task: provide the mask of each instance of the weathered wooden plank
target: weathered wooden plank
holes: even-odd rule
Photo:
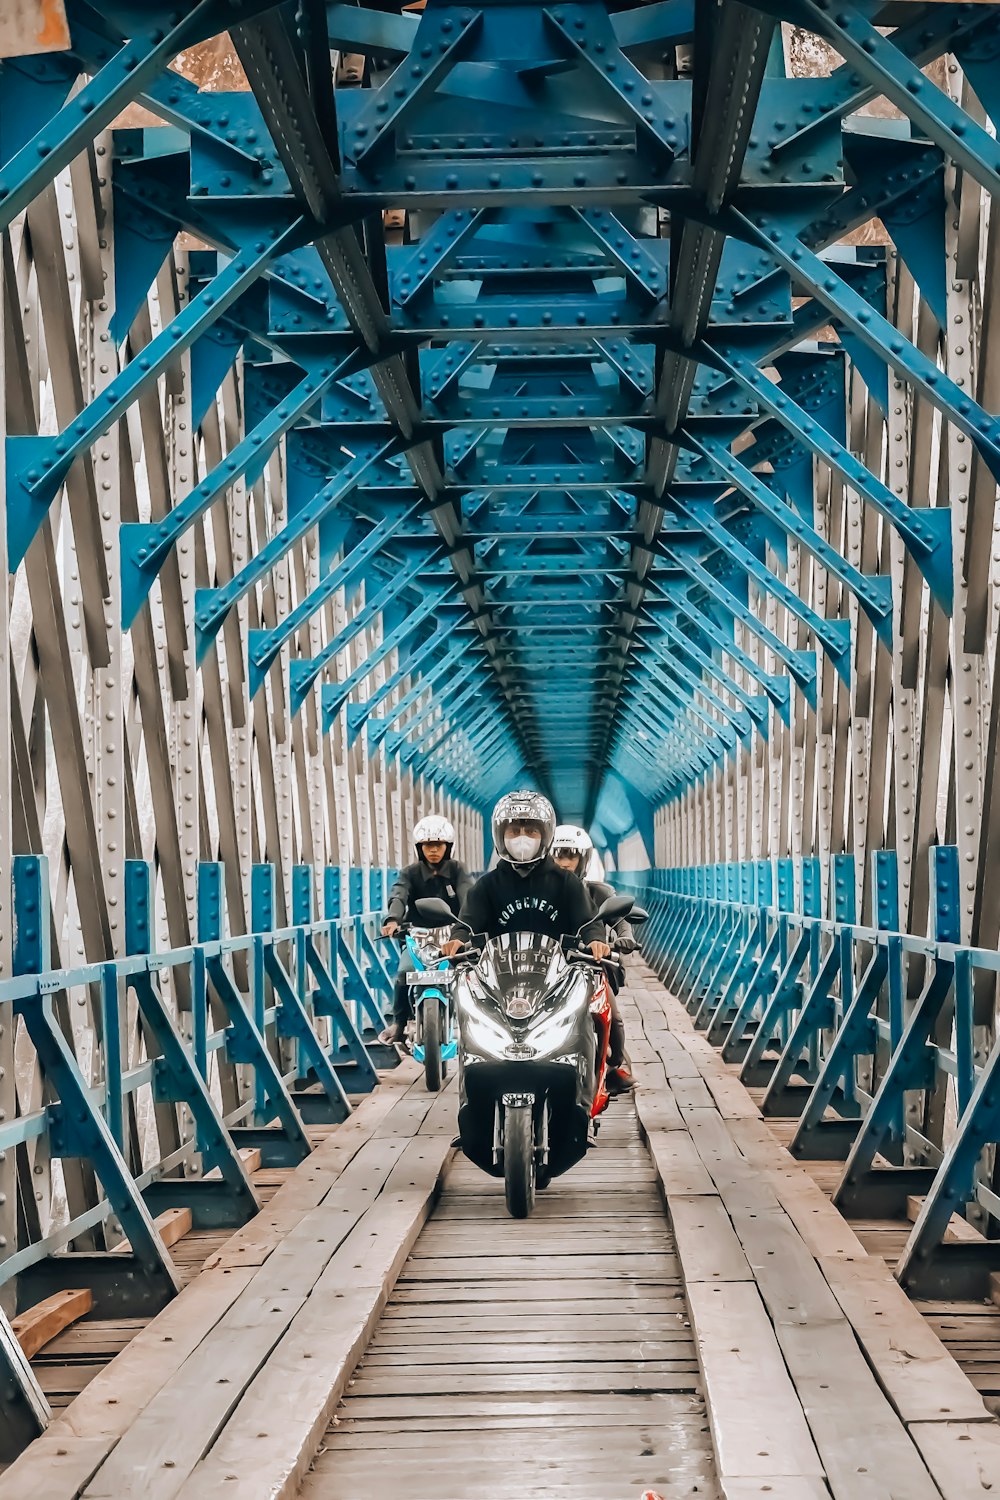
[[[114,1446],[172,1373],[179,1369],[250,1283],[250,1273],[216,1271],[197,1278],[97,1376],[60,1417],[0,1476],[0,1500],[65,1500],[78,1495]]]
[[[82,1493],[87,1500],[167,1500],[178,1494],[190,1473],[222,1427],[241,1394],[268,1357],[306,1300],[305,1294],[255,1296],[252,1287],[183,1364],[178,1372],[154,1396]]]
[[[481,1312],[470,1316],[444,1315],[432,1308],[426,1309],[430,1315],[423,1318],[408,1315],[410,1310],[389,1305],[384,1313],[377,1338],[377,1347],[416,1339],[436,1340],[447,1334],[449,1340],[474,1336],[477,1345],[508,1341],[512,1335],[560,1336],[573,1337],[581,1333],[592,1341],[615,1341],[631,1337],[665,1339],[690,1337],[684,1325],[685,1312],[652,1310],[619,1314],[616,1307],[596,1301],[589,1306],[582,1304],[576,1312],[553,1313],[531,1310],[522,1314],[515,1309],[497,1310],[488,1304]]]
[[[189,1233],[193,1226],[193,1217],[191,1208],[169,1208],[156,1217],[154,1225],[167,1248],[175,1245]],[[131,1244],[126,1240],[114,1248],[116,1253],[131,1254]]]
[[[971,1500],[975,1497],[992,1495],[1000,1486],[1000,1424],[994,1419],[987,1423],[954,1421],[916,1422],[911,1425],[910,1433],[936,1483],[944,1500]]]
[[[370,1377],[360,1371],[351,1384],[351,1400],[382,1396],[396,1400],[411,1396],[429,1400],[453,1395],[514,1396],[522,1395],[534,1397],[546,1392],[566,1398],[591,1393],[601,1395],[611,1389],[617,1394],[699,1391],[700,1379],[696,1362],[693,1358],[688,1366],[674,1370],[640,1370],[637,1365],[579,1373],[563,1370],[552,1373],[534,1368],[518,1374],[444,1370],[437,1376],[423,1369],[411,1374],[381,1372]]]
[[[11,1328],[26,1357],[31,1358],[73,1323],[86,1316],[93,1308],[93,1295],[89,1288],[69,1289],[54,1294],[13,1319]]]
[[[471,1302],[478,1307],[513,1303],[519,1306],[541,1302],[557,1309],[585,1309],[594,1302],[594,1282],[591,1276],[575,1279],[564,1277],[554,1286],[541,1279],[530,1279],[520,1283],[507,1281],[479,1282],[469,1286],[457,1281],[443,1283],[405,1280],[401,1278],[393,1294],[393,1304],[408,1310],[418,1304],[433,1304],[435,1308]],[[616,1308],[633,1308],[640,1313],[649,1307],[653,1298],[661,1306],[675,1294],[680,1297],[679,1270],[675,1278],[651,1282],[645,1278],[632,1292],[627,1281],[615,1285],[613,1290]]]
[[[823,1480],[815,1477],[770,1475],[753,1478],[733,1478],[725,1477],[721,1480],[723,1500],[829,1500],[830,1492]]]
[[[618,1472],[618,1484],[609,1491],[607,1478],[595,1477],[594,1464],[602,1455],[596,1452],[588,1461],[587,1448],[578,1446],[575,1456],[541,1449],[528,1461],[509,1453],[472,1464],[480,1494],[503,1497],[526,1496],[534,1500],[564,1499],[599,1500],[629,1500],[651,1489],[663,1500],[698,1500],[710,1493],[703,1475],[674,1484],[662,1477],[674,1467],[670,1459],[647,1454],[618,1453],[606,1456],[605,1466]],[[391,1483],[386,1483],[363,1454],[343,1455],[340,1464],[324,1460],[308,1491],[335,1500],[387,1500],[396,1495],[416,1496],[418,1500],[441,1500],[463,1494],[458,1474],[464,1466],[453,1464],[447,1451],[394,1454]]]
[[[475,1342],[414,1341],[412,1334],[404,1342],[388,1341],[381,1331],[366,1351],[363,1368],[368,1373],[389,1368],[402,1369],[407,1367],[487,1365],[502,1369],[517,1365],[560,1364],[592,1365],[600,1361],[601,1368],[616,1367],[623,1363],[650,1364],[662,1361],[684,1362],[686,1349],[691,1346],[688,1330],[678,1328],[672,1341],[660,1339],[639,1340],[620,1334],[615,1339],[597,1340],[587,1338],[585,1329],[581,1325],[579,1338],[566,1337],[564,1341],[534,1343],[528,1338],[515,1342],[509,1335],[506,1343],[477,1336]]]
[[[282,1185],[261,1213],[229,1238],[220,1251],[206,1261],[206,1268],[261,1265],[295,1227],[322,1202],[389,1114],[397,1107],[408,1090],[416,1086],[415,1065],[405,1065],[385,1079],[372,1095],[367,1096],[352,1116],[342,1123]]]
[[[906,1500],[939,1500],[938,1492],[904,1426],[878,1386],[846,1320],[828,1325],[806,1317],[801,1323],[781,1322],[776,1326],[777,1339],[825,1469],[827,1480],[835,1500],[883,1500],[886,1495],[906,1496]]]
[[[683,1113],[693,1109],[714,1109],[713,1098],[704,1080],[699,1076],[690,1077],[684,1076],[670,1076],[669,1083],[671,1093]]]
[[[647,1141],[662,1189],[668,1200],[675,1194],[685,1196],[716,1193],[715,1185],[689,1134],[682,1131],[648,1130]],[[641,1099],[636,1102],[640,1119],[645,1127],[642,1111],[643,1105]]]
[[[733,1282],[720,1285],[690,1284],[688,1296],[707,1396],[709,1415],[720,1477],[754,1478],[774,1475],[823,1477],[825,1472],[759,1293],[754,1285]]]
[[[481,1418],[539,1416],[549,1420],[583,1416],[598,1421],[629,1417],[641,1409],[643,1422],[666,1421],[670,1401],[677,1398],[671,1393],[655,1392],[637,1392],[624,1395],[601,1393],[587,1393],[574,1397],[545,1392],[535,1395],[521,1393],[515,1397],[466,1396],[453,1394],[429,1396],[380,1397],[352,1396],[350,1411],[355,1420],[374,1418],[399,1419],[416,1418],[422,1426],[427,1418],[442,1417],[454,1425],[466,1417]]]
[[[813,1257],[788,1218],[780,1208],[765,1212],[737,1208],[731,1212],[732,1221],[771,1318],[775,1322],[836,1322],[842,1319],[842,1311]]]
[[[821,1270],[857,1336],[880,1383],[901,1418],[908,1423],[941,1421],[976,1422],[989,1416],[978,1392],[884,1265],[867,1257],[851,1262],[836,1258],[820,1260]]]
[[[637,1071],[637,1098],[642,1097],[641,1116],[644,1129],[648,1131],[671,1131],[684,1129],[684,1123],[677,1100],[664,1078],[657,1089],[648,1082],[649,1074],[645,1071]]]
[[[959,1213],[953,1213],[949,1221],[946,1233],[947,1240],[981,1243],[985,1237]],[[907,1218],[912,1222],[916,1222],[923,1205],[924,1197],[916,1195],[909,1195],[906,1201]]]
[[[705,1194],[688,1197],[673,1194],[669,1201],[670,1218],[685,1283],[753,1280],[753,1275],[736,1232],[721,1199]]]
[[[510,1432],[520,1432],[520,1441],[530,1441],[529,1456],[539,1450],[565,1449],[578,1455],[585,1448],[589,1454],[641,1453],[648,1448],[652,1457],[665,1451],[685,1458],[692,1470],[705,1472],[704,1458],[712,1453],[698,1401],[689,1396],[677,1396],[669,1428],[659,1429],[644,1421],[625,1422],[596,1429],[578,1420],[556,1426],[544,1426],[544,1419],[522,1418],[519,1427],[511,1427],[511,1419],[457,1426],[448,1438],[448,1456],[465,1453],[512,1458]],[[335,1445],[316,1455],[315,1472],[335,1470],[340,1452],[371,1452],[372,1436],[378,1430],[378,1449],[395,1453],[412,1448],[441,1452],[442,1440],[437,1429],[420,1430],[402,1421],[397,1428],[379,1426],[369,1421],[353,1423],[348,1416],[335,1429]]]
[[[432,1134],[410,1140],[379,1198],[331,1260],[302,1313],[238,1405],[205,1461],[199,1465],[185,1489],[186,1500],[217,1496],[228,1473],[240,1468],[240,1500],[281,1500],[296,1493],[334,1409],[369,1338],[391,1288],[432,1205],[444,1164],[451,1150],[448,1136]],[[253,1450],[252,1472],[245,1473],[242,1459]]]
[[[640,1277],[644,1281],[676,1279],[680,1272],[675,1256],[658,1251],[642,1255],[595,1254],[531,1255],[492,1255],[448,1257],[428,1257],[410,1262],[403,1279],[405,1284],[429,1280],[472,1279],[510,1276],[524,1280],[539,1279],[544,1281],[572,1276],[587,1278],[597,1276],[613,1283]]]

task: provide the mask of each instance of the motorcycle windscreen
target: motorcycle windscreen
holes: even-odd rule
[[[528,932],[515,932],[502,935],[486,944],[475,976],[483,988],[512,1019],[526,1019],[534,1014],[544,1000],[550,1005],[559,999],[573,976],[559,942],[552,937]]]

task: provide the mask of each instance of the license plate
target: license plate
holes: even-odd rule
[[[439,986],[450,983],[450,974],[446,971],[423,971],[421,972],[411,972],[408,976],[408,984],[422,986]]]

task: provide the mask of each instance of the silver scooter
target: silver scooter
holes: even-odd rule
[[[463,1154],[490,1175],[504,1178],[508,1211],[516,1218],[530,1215],[536,1192],[581,1159],[594,1138],[609,1097],[605,1088],[611,1009],[606,966],[583,947],[579,934],[564,940],[528,932],[513,932],[487,940],[465,928],[467,945],[452,958],[454,1005],[459,1027],[459,1130]],[[415,903],[418,916],[429,926],[461,927],[443,901],[424,899]],[[621,895],[605,900],[596,917],[610,925],[633,912],[633,898]]]

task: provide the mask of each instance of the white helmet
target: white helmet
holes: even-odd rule
[[[575,872],[582,876],[593,847],[591,839],[585,830],[575,825],[560,825],[555,831],[552,849],[554,857],[558,858],[561,854],[570,853],[575,857]]]
[[[568,850],[582,856],[592,850],[593,846],[590,836],[584,829],[574,825],[559,825],[555,830],[553,841],[553,853],[562,850]]]
[[[541,794],[527,789],[506,794],[495,806],[492,817],[492,835],[498,858],[510,863],[519,874],[526,875],[533,866],[545,858],[551,848],[556,825],[555,812],[550,802]],[[508,837],[510,826],[519,823],[537,824],[538,833]]]
[[[450,858],[456,835],[453,825],[445,817],[430,815],[419,820],[414,828],[413,837],[419,859],[423,844],[443,842],[447,847],[446,858]]]

